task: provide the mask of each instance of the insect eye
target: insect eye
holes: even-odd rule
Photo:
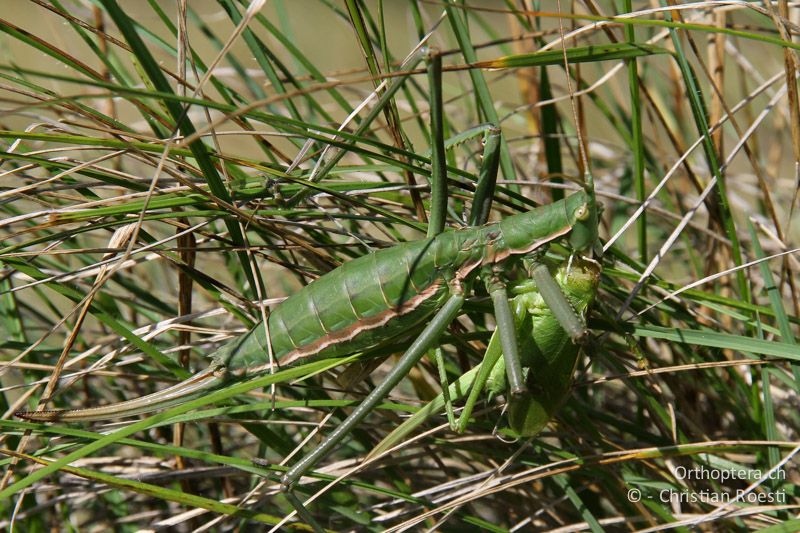
[[[589,210],[587,206],[583,205],[576,211],[575,215],[577,219],[582,221],[587,219],[589,216]]]

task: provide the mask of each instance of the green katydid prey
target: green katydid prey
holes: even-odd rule
[[[574,343],[543,298],[532,279],[526,279],[509,287],[509,292],[514,295],[511,303],[520,345],[520,352],[530,395],[523,398],[510,397],[508,404],[508,418],[511,431],[522,437],[530,437],[540,432],[553,416],[570,392],[573,374],[578,360],[580,346]],[[370,457],[380,454],[396,445],[429,417],[439,413],[449,400],[456,401],[469,395],[456,428],[460,433],[464,430],[479,394],[486,388],[491,395],[505,394],[506,388],[505,365],[497,331],[490,338],[482,364],[463,375],[449,386],[447,393],[441,393],[395,429],[370,452]],[[593,260],[577,259],[551,267],[554,279],[578,315],[583,318],[596,294],[600,279],[600,264]]]
[[[321,444],[301,459],[283,475],[282,486],[293,505],[304,515],[302,505],[291,491],[297,480],[333,449],[391,391],[428,350],[436,346],[440,335],[458,315],[473,281],[480,276],[492,298],[512,398],[528,395],[519,359],[514,323],[503,275],[523,259],[545,302],[572,340],[579,341],[587,330],[540,258],[549,244],[560,239],[574,254],[590,251],[597,241],[597,208],[591,183],[560,201],[483,226],[445,232],[427,239],[403,243],[351,260],[311,283],[278,305],[267,318],[273,356],[281,367],[363,351],[426,323],[425,327],[382,381]],[[154,394],[108,406],[75,410],[55,410],[17,413],[24,418],[41,421],[72,421],[97,420],[148,412],[174,404],[224,383],[230,378],[250,376],[269,371],[265,327],[261,323],[246,334],[221,347],[211,357],[212,363],[206,370],[181,383]]]
[[[580,346],[572,341],[573,332],[565,330],[557,316],[547,304],[535,282],[529,278],[513,288],[511,292],[515,295],[512,301],[520,345],[521,363],[527,372],[525,379],[530,396],[525,398],[510,396],[508,406],[508,418],[512,430],[523,437],[534,436],[543,429],[569,394],[578,359]],[[553,274],[557,284],[580,317],[584,317],[597,291],[600,279],[600,264],[592,260],[576,259],[558,267]],[[486,386],[492,394],[502,394],[506,389],[506,380],[504,359],[499,358],[492,370]],[[491,359],[487,357],[484,364],[491,365]]]

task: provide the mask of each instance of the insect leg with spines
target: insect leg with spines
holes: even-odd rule
[[[442,71],[441,55],[433,49],[427,54],[430,95],[431,153],[431,217],[428,233],[428,238],[440,234],[444,228],[444,217],[447,207],[447,189],[445,155],[444,122],[441,81]],[[509,374],[509,381],[515,394],[522,394],[524,390],[514,329],[510,319],[511,313],[501,269],[496,265],[487,265],[482,268],[481,276],[492,299],[496,318]],[[497,126],[490,124],[477,131],[483,131],[483,157],[469,218],[469,226],[481,226],[487,222],[491,209],[499,166],[501,139],[500,130]],[[446,411],[451,427],[456,428],[452,405],[447,396],[449,388],[441,347],[435,347],[434,352],[446,401]]]
[[[295,464],[282,478],[281,487],[298,513],[317,530],[321,530],[302,502],[292,494],[292,488],[302,476],[331,451],[408,373],[428,350],[435,349],[441,376],[445,376],[442,361],[442,354],[436,345],[441,334],[458,315],[464,302],[464,293],[473,281],[467,274],[462,275],[456,270],[445,273],[444,277],[449,289],[450,295],[446,302],[381,382],[362,402],[318,447]],[[447,206],[447,193],[441,86],[441,58],[435,50],[428,53],[431,112],[431,213],[429,225],[428,238],[435,241],[447,238],[447,234],[442,234]],[[476,203],[473,207],[474,218],[483,223],[489,212],[499,159],[499,142],[493,142],[483,164],[476,197]],[[499,295],[495,300],[495,316],[510,316],[510,310],[504,286],[498,276],[492,276],[486,287],[492,285],[494,294]],[[455,254],[485,247],[490,248],[502,234],[489,231],[485,239],[466,240]],[[502,338],[502,344],[509,358],[518,357],[513,325],[504,324],[510,326]],[[480,261],[480,266],[467,260],[466,266],[472,271],[476,266],[483,273],[496,269],[495,261]],[[522,386],[518,376],[509,377],[510,381]],[[499,138],[499,130],[493,128],[490,132]],[[449,390],[446,381],[443,385],[443,391]],[[453,423],[451,406],[449,412]],[[484,215],[479,214],[482,208]]]

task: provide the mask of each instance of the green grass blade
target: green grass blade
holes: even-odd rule
[[[427,236],[431,237],[437,235],[443,231],[445,224],[448,197],[447,190],[446,160],[444,142],[442,98],[442,59],[436,50],[429,50],[427,57],[428,67],[428,81],[430,93],[429,97],[431,144],[431,203]]]
[[[445,8],[447,12],[449,21],[456,37],[462,54],[467,63],[472,64],[477,63],[477,57],[474,47],[471,42],[465,14],[455,0],[448,0]],[[469,73],[476,95],[481,112],[486,121],[499,126],[500,121],[490,94],[488,85],[482,72],[476,69],[470,69]],[[516,180],[516,173],[512,163],[509,149],[505,142],[501,142],[500,165],[507,180]]]

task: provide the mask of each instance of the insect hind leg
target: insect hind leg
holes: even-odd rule
[[[403,378],[425,353],[437,343],[441,334],[458,315],[464,303],[465,298],[462,288],[454,283],[450,285],[450,297],[435,315],[386,376],[352,412],[349,416],[330,433],[318,446],[295,463],[281,478],[281,491],[300,516],[317,531],[325,531],[310,521],[311,514],[293,492],[294,485],[321,460],[331,452],[388,394]]]

